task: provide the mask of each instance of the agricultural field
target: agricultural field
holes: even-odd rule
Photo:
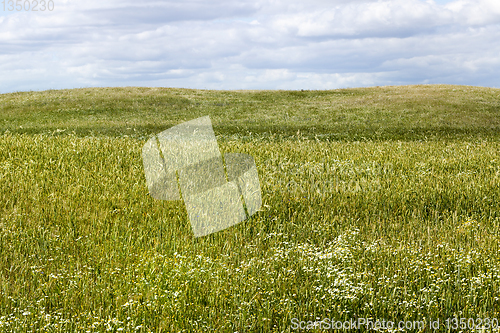
[[[0,94],[0,332],[258,332],[331,331],[325,324],[362,319],[427,323],[424,329],[383,327],[382,332],[409,331],[431,332],[429,322],[440,319],[439,331],[480,331],[478,325],[500,326],[500,89],[444,85],[425,85],[312,91],[219,91],[161,88],[91,88]],[[217,233],[195,239],[182,201],[159,201],[148,196],[140,150],[149,137],[181,122],[210,115],[221,153],[245,153],[253,156],[259,173],[263,203],[261,210],[248,220]],[[466,327],[453,327],[453,318]],[[357,331],[371,331],[363,326]]]

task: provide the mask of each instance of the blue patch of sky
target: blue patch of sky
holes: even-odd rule
[[[7,16],[12,15],[16,13],[18,13],[19,12],[15,10],[15,7],[13,8],[14,10],[10,10],[12,7],[8,0],[1,0],[0,3],[0,17],[3,16]]]

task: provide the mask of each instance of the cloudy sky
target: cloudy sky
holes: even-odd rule
[[[38,11],[33,11],[34,0],[20,1],[25,7],[17,12],[14,1],[5,0],[0,6],[0,93],[19,91],[87,87],[122,86],[152,86],[218,89],[325,89],[382,85],[442,83],[500,87],[500,0],[222,0],[136,1],[126,0],[84,1],[50,0],[44,12],[39,1]]]

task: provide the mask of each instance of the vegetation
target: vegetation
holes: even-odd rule
[[[415,140],[499,137],[500,120],[498,111],[500,106],[500,89],[441,85],[410,86],[365,88],[319,91],[218,91],[160,88],[98,88],[15,93],[0,95],[0,123],[3,129],[15,133],[38,134],[51,134],[60,131],[73,132],[78,136],[96,136],[119,137],[126,135],[137,138],[151,135],[181,122],[210,114],[217,135],[253,136],[258,135],[266,137],[274,134],[289,137],[300,131],[301,135],[310,138],[356,141],[369,139],[376,140]]]
[[[0,331],[244,332],[293,332],[293,318],[304,321],[342,321],[363,318],[398,321],[431,320],[453,318],[500,319],[500,155],[500,89],[442,85],[430,86],[381,87],[324,91],[213,91],[159,88],[109,88],[13,93],[0,96]],[[183,202],[157,201],[148,196],[140,151],[149,136],[181,122],[210,114],[222,153],[245,152],[255,157],[263,196],[263,208],[250,219],[218,233],[194,239]]]

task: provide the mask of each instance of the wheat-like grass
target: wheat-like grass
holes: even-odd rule
[[[498,133],[500,99],[498,89],[441,85],[437,86],[383,87],[326,91],[213,91],[153,88],[110,88],[0,94],[0,331],[15,332],[151,332],[291,332],[293,317],[302,320],[368,318],[391,320],[429,320],[452,318],[500,318],[499,282],[500,164]],[[194,239],[183,203],[153,200],[147,193],[140,151],[148,136],[183,121],[210,114],[222,153],[246,153],[255,157],[264,199],[262,209],[247,221],[207,237]]]

